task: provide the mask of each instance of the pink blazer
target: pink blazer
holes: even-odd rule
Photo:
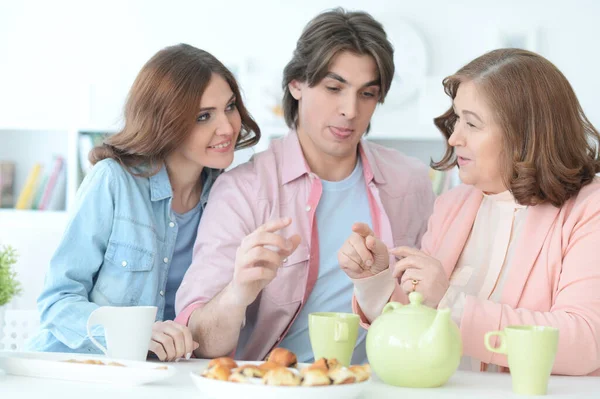
[[[575,198],[569,200],[560,209],[548,204],[529,207],[520,244],[516,249],[510,271],[499,303],[468,296],[460,326],[462,337],[464,355],[479,359],[483,362],[507,367],[506,356],[492,353],[484,347],[484,334],[489,331],[500,330],[509,325],[537,324],[558,327],[560,332],[559,345],[553,370],[553,374],[578,375],[600,375],[600,180],[598,179],[584,187]],[[471,186],[461,185],[438,198],[428,225],[428,230],[422,241],[422,250],[439,260],[449,277],[456,265],[473,225],[483,196],[482,192]],[[406,296],[397,284],[390,300],[406,303]],[[355,309],[365,323],[369,323],[354,300]]]

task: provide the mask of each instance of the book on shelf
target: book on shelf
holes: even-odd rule
[[[35,209],[34,210],[39,208],[39,204],[41,200],[44,190],[47,185],[48,181],[48,176],[44,175],[42,180],[39,185],[36,191],[31,205],[31,209]]]
[[[61,156],[56,156],[54,162],[52,172],[47,177],[47,185],[41,190],[40,201],[34,209],[45,210],[59,210],[49,205],[54,202],[54,206],[56,206],[56,200],[52,201],[54,197],[60,197],[62,191],[63,195],[65,190],[64,183],[60,180],[65,180],[66,174],[64,166],[65,162]]]
[[[15,163],[7,161],[0,161],[0,208],[10,208],[14,207],[14,191],[15,169]]]
[[[51,192],[47,198],[46,196],[46,201],[42,202],[40,210],[57,211],[61,210],[65,210],[66,206],[66,172],[65,168],[59,169],[59,171],[55,179],[55,183],[53,188]]]
[[[36,163],[30,172],[26,180],[26,183],[19,196],[17,202],[15,206],[16,209],[31,209],[31,207],[39,181],[43,169],[43,165],[40,163]]]
[[[64,210],[66,203],[66,170],[64,158],[61,156],[55,156],[52,166],[47,173],[44,173],[44,166],[40,163],[36,163],[29,173],[25,185],[22,189],[14,209],[51,210]]]

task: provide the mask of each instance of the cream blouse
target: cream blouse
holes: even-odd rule
[[[467,296],[474,296],[482,300],[499,301],[510,269],[512,265],[512,258],[523,227],[528,207],[517,204],[509,190],[498,194],[490,195],[485,194],[479,209],[473,226],[462,253],[450,278],[450,287],[440,302],[439,308],[449,307],[452,312],[452,318],[459,326]],[[497,367],[493,365],[484,365],[478,360],[463,355],[459,369],[479,371],[480,370],[497,371]]]

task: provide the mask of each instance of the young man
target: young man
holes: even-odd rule
[[[177,294],[178,321],[189,326],[196,342],[201,343],[195,355],[208,358],[226,355],[235,350],[235,358],[247,360],[263,359],[276,346],[286,347],[296,353],[300,362],[312,361],[312,352],[308,335],[308,314],[315,311],[351,312],[352,295],[391,277],[389,273],[374,274],[366,264],[364,273],[354,273],[351,280],[338,264],[337,254],[354,222],[363,222],[389,247],[404,245],[418,246],[433,206],[434,198],[426,166],[396,151],[362,140],[378,102],[383,103],[394,73],[393,50],[381,25],[368,14],[337,9],[319,15],[308,24],[299,39],[293,57],[284,70],[284,109],[286,121],[291,130],[284,138],[273,141],[269,149],[256,155],[251,161],[223,174],[215,183],[196,239],[193,261]],[[365,331],[360,332],[352,363],[365,362]]]

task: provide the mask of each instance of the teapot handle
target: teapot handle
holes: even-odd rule
[[[398,309],[402,307],[403,306],[401,303],[397,302],[389,302],[389,303],[385,305],[382,311],[382,314]]]

